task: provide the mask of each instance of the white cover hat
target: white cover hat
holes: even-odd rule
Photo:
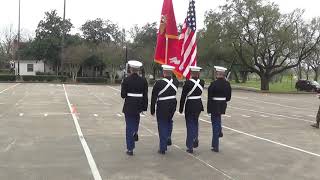
[[[129,63],[130,67],[135,68],[140,68],[143,64],[141,62],[134,60],[130,60],[129,62],[128,60],[128,65]]]
[[[215,70],[218,72],[224,72],[228,69],[227,68],[220,66],[214,66]]]
[[[189,66],[190,70],[191,71],[195,72],[199,72],[202,68],[197,66]]]
[[[175,69],[175,67],[174,66],[166,65],[162,65],[163,70],[166,70],[171,71]]]

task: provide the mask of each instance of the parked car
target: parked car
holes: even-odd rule
[[[298,80],[296,83],[295,88],[299,91],[317,92],[320,93],[320,85],[319,83],[315,81],[303,80]]]

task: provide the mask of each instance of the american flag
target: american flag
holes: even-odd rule
[[[179,37],[179,43],[181,50],[181,63],[179,67],[179,71],[184,75],[182,76],[189,78],[190,74],[190,71],[189,66],[192,66],[197,65],[197,58],[196,60],[197,53],[196,32],[196,19],[195,4],[195,0],[190,0],[189,5],[187,16],[187,17],[184,22],[182,29],[181,35]]]

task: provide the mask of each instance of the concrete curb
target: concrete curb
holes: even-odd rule
[[[240,91],[244,91],[258,93],[267,94],[265,93],[272,94],[318,94],[315,92],[303,92],[299,91],[295,92],[278,92],[262,91],[256,88],[250,87],[245,87],[233,85],[231,85],[232,89],[235,90]],[[63,84],[80,85],[101,85],[116,86],[121,84],[98,83],[84,83],[66,82],[36,82],[14,81],[0,81],[0,83],[39,83],[56,84]],[[205,89],[208,89],[209,84],[205,84]],[[150,86],[148,87],[154,87],[152,86],[148,85]]]
[[[79,85],[107,85],[112,86],[121,85],[119,84],[103,83],[83,83],[67,82],[47,82],[29,81],[25,82],[27,81],[0,81],[0,85],[2,83],[18,83],[29,84],[27,83],[33,84],[37,83],[39,84],[43,83],[44,84],[64,84]]]
[[[256,88],[248,87],[244,87],[232,85],[232,89],[234,90],[247,91],[252,92],[266,94],[264,93],[273,94],[318,94],[315,92],[305,92],[301,91],[291,92],[277,92],[263,91]]]

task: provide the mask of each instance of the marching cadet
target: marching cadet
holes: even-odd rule
[[[218,66],[215,66],[216,72],[216,81],[215,81],[211,83],[208,89],[208,99],[207,110],[208,114],[211,114],[212,128],[213,132],[212,143],[212,148],[211,150],[215,152],[219,152],[219,136],[221,136],[222,127],[221,124],[221,114],[225,114],[227,106],[227,102],[231,100],[231,88],[230,83],[226,80],[225,75],[226,68]]]
[[[189,153],[193,153],[193,148],[197,148],[199,143],[198,136],[198,121],[200,113],[204,110],[202,102],[201,97],[205,83],[204,80],[199,79],[200,71],[202,68],[195,66],[190,66],[191,76],[191,78],[185,82],[182,92],[180,101],[180,105],[179,112],[182,113],[185,105],[185,115],[187,131],[187,136],[186,140],[187,152]]]
[[[316,118],[316,123],[311,125],[311,126],[316,128],[319,129],[320,119],[320,105],[319,107]],[[318,94],[318,98],[320,99],[320,94]]]
[[[172,71],[175,70],[173,66],[166,65],[162,65],[163,71],[163,79],[157,81],[154,86],[152,91],[151,104],[151,115],[156,115],[158,125],[158,129],[160,142],[159,149],[158,153],[163,154],[167,151],[167,146],[172,144],[171,138],[171,134],[173,126],[173,117],[176,110],[177,101],[176,99],[176,95],[178,88],[178,81],[172,78]],[[157,108],[154,107],[157,105]]]
[[[130,75],[124,79],[121,85],[121,97],[125,99],[123,110],[124,115],[125,113],[126,129],[126,133],[127,155],[132,156],[133,154],[133,150],[135,147],[135,141],[138,141],[138,133],[140,118],[140,112],[147,111],[148,101],[148,84],[145,78],[143,78],[138,75],[140,67],[143,66],[141,62],[133,60],[128,62],[130,69]]]

